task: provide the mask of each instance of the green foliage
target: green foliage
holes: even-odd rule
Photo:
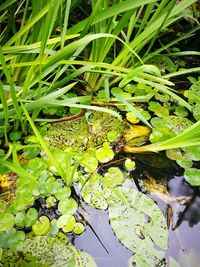
[[[200,170],[195,168],[190,168],[192,169],[186,169],[184,173],[185,180],[189,183],[194,186],[200,186]]]
[[[135,253],[130,260],[130,266],[134,264],[137,266],[155,266],[160,264],[164,259],[165,255],[163,251],[156,250],[154,246],[154,241],[157,246],[163,249],[167,249],[168,239],[168,234],[166,222],[164,216],[157,206],[153,201],[143,194],[138,192],[132,188],[121,187],[120,189],[123,194],[127,199],[127,203],[125,203],[118,198],[114,197],[114,199],[109,200],[109,218],[113,229],[116,235],[121,242],[128,248]]]

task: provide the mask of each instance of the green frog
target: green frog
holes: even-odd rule
[[[145,126],[136,125],[132,125],[117,118],[112,116],[108,113],[95,111],[90,113],[89,116],[84,116],[71,121],[60,122],[52,124],[49,128],[44,138],[50,147],[64,149],[68,146],[73,146],[77,150],[86,150],[87,148],[100,146],[106,141],[108,141],[107,136],[109,132],[114,131],[116,135],[116,138],[114,142],[118,142],[121,139],[123,139],[125,143],[131,146],[139,145],[143,143],[148,140],[150,133],[150,129]]]

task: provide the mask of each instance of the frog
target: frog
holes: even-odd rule
[[[150,133],[150,128],[146,126],[138,125],[132,125],[129,123],[118,118],[114,117],[111,114],[103,112],[95,111],[89,113],[89,115],[81,117],[71,121],[60,122],[56,123],[50,125],[44,138],[44,139],[51,148],[66,149],[64,148],[73,146],[74,149],[83,151],[91,148],[101,146],[104,142],[108,141],[107,136],[109,132],[114,130],[116,132],[116,136],[115,143],[122,139],[126,144],[133,145],[140,145],[147,141],[149,137]]]

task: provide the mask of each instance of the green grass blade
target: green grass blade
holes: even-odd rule
[[[2,65],[2,68],[4,72],[10,86],[10,91],[12,99],[13,107],[14,105],[15,111],[16,113],[18,118],[21,122],[22,124],[22,118],[20,110],[17,99],[17,97],[15,89],[13,80],[10,72],[6,64],[3,53],[1,47],[0,48],[0,61]]]
[[[141,121],[149,127],[152,128],[152,127],[149,123],[139,111],[131,104],[122,96],[121,91],[120,89],[116,88],[114,89],[116,90],[112,90],[112,93],[120,102],[121,103],[125,104],[134,115],[138,117]]]
[[[27,22],[27,24],[17,32],[14,36],[10,38],[8,42],[6,43],[4,47],[7,47],[11,45],[17,41],[20,37],[32,28],[34,24],[35,24],[43,17],[44,17],[45,13],[46,15],[49,9],[49,4],[47,4],[39,13],[32,18],[31,18],[29,22]]]
[[[62,178],[67,184],[69,182],[64,180],[66,180],[66,175],[64,171],[59,164],[54,156],[49,149],[38,130],[34,124],[30,116],[22,103],[21,103],[24,113],[34,133],[38,140],[45,152],[48,157],[54,164],[58,172]]]
[[[4,118],[5,122],[4,123],[4,132],[5,142],[5,146],[9,145],[8,144],[7,132],[8,124],[8,118],[9,120],[8,113],[8,107],[6,98],[6,94],[2,83],[0,79],[0,94],[1,102],[3,106]]]

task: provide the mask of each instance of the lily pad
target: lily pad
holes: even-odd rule
[[[155,203],[154,201],[149,198],[145,195],[131,188],[121,187],[121,192],[126,197],[127,203],[124,202],[120,199],[115,197],[109,200],[109,217],[111,224],[113,230],[120,241],[129,249],[135,253],[131,261],[132,261],[138,264],[135,266],[155,266],[159,265],[163,261],[164,257],[164,251],[156,251],[154,244],[155,244],[162,249],[167,249],[168,243],[168,234],[166,221],[164,216],[162,212]],[[147,261],[144,265],[138,265],[139,262],[142,262]]]
[[[16,252],[9,250],[4,249],[0,262],[1,266],[38,266],[45,267],[49,266],[54,267],[74,266],[74,250],[73,246],[66,245],[65,243],[56,238],[49,237],[43,236],[36,236],[38,237],[29,238],[25,239],[23,247],[20,252]]]
[[[12,228],[14,226],[15,222],[15,220],[13,214],[9,213],[3,213],[1,214],[0,215],[0,232],[5,231],[8,229]]]
[[[102,148],[97,149],[96,153],[96,157],[101,163],[105,163],[113,159],[114,157],[114,153],[112,149],[110,148],[100,147]]]
[[[50,224],[51,226],[49,218],[46,216],[41,216],[37,222],[32,226],[32,229],[35,234],[39,236],[41,235],[45,235],[49,230],[50,228]]]
[[[189,168],[191,169],[187,169],[184,173],[185,180],[189,183],[194,186],[200,186],[200,170],[195,168]]]
[[[68,198],[70,199],[61,199],[58,205],[58,209],[61,214],[74,214],[76,211],[78,207],[78,205],[76,201],[72,198]]]

